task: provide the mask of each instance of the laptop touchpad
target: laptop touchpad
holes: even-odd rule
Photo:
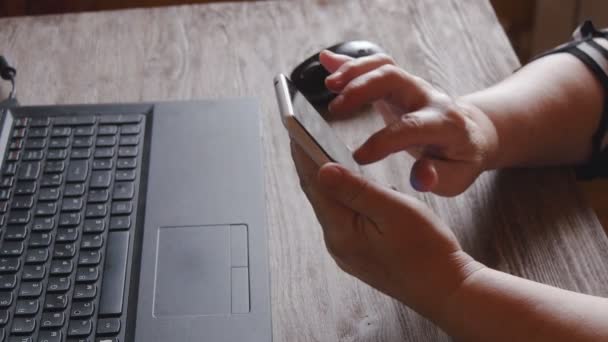
[[[247,235],[247,227],[243,225],[216,225],[218,226],[162,227],[158,229],[153,315],[159,317],[214,315],[226,315],[249,312],[249,281]]]

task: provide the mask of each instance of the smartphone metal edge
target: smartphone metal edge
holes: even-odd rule
[[[316,164],[320,166],[326,163],[334,161],[324,152],[322,147],[316,142],[304,128],[297,119],[294,112],[285,74],[279,74],[274,79],[274,83],[277,100],[281,117],[283,124],[291,136],[298,144],[313,160]]]

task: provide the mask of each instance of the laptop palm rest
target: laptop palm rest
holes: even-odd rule
[[[153,315],[158,318],[166,317],[217,315],[229,315],[249,312],[249,278],[247,240],[247,227],[243,225],[207,225],[205,226],[171,227],[161,227],[158,231],[154,294]]]

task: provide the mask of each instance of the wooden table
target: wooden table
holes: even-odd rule
[[[340,271],[326,252],[319,227],[299,186],[289,152],[287,135],[279,121],[271,78],[280,71],[287,72],[301,60],[324,47],[346,39],[365,38],[381,45],[405,68],[457,96],[489,85],[511,73],[519,64],[487,1],[474,0],[386,0],[326,1],[319,0],[216,4],[155,9],[0,20],[0,51],[10,56],[19,71],[18,84],[20,102],[29,104],[124,102],[255,96],[264,113],[260,131],[263,139],[272,289],[273,332],[275,341],[430,341],[449,339],[443,332],[407,308]],[[427,202],[455,231],[467,252],[491,267],[556,286],[595,295],[608,296],[608,241],[594,213],[589,209],[569,170],[514,170],[485,174],[464,195],[449,199],[413,192],[407,181],[412,160],[404,155],[397,155],[364,170],[366,174]],[[379,117],[372,115],[340,124],[339,131],[352,146],[382,124]]]

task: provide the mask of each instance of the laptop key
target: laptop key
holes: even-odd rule
[[[126,124],[137,123],[141,122],[143,116],[139,114],[120,114],[116,115],[104,115],[100,116],[99,120],[100,124]]]
[[[62,340],[62,332],[60,331],[52,331],[44,330],[39,333],[38,337],[38,341],[45,342],[61,342]]]
[[[18,182],[14,189],[16,195],[19,195],[34,194],[36,189],[36,182],[25,182],[21,181],[19,182]],[[0,190],[0,198],[3,197],[1,196],[2,192]]]
[[[26,181],[31,180],[36,180],[40,174],[41,164],[40,162],[22,162],[19,168],[17,175],[17,179]]]
[[[35,137],[42,138],[47,136],[48,134],[48,128],[42,127],[38,128],[30,128],[27,134],[28,137]]]
[[[81,214],[79,213],[61,213],[59,217],[59,226],[61,227],[65,227],[76,226],[80,224],[81,220]]]
[[[77,136],[90,136],[94,134],[94,126],[79,126],[74,129],[74,135]]]
[[[11,290],[15,288],[17,280],[16,275],[12,274],[10,275],[6,274],[2,274],[1,276],[0,274],[0,290]]]
[[[113,216],[115,217],[111,217],[109,229],[112,231],[113,230],[127,230],[129,229],[131,225],[131,221],[129,216]]]
[[[111,159],[94,159],[93,162],[93,170],[111,170],[113,167],[113,160]]]
[[[34,332],[36,325],[36,320],[35,318],[25,317],[26,318],[19,317],[15,317],[12,324],[11,331],[12,334],[29,334]]]
[[[117,161],[117,168],[120,169],[133,169],[137,166],[137,162],[136,158],[118,158]]]
[[[33,248],[42,247],[47,247],[50,245],[52,237],[49,233],[32,233],[32,235],[29,240],[28,242],[28,246]]]
[[[88,201],[86,202],[91,203],[100,203],[107,202],[109,199],[109,191],[106,189],[93,189],[89,191]]]
[[[18,117],[20,118],[16,118],[15,121],[14,127],[19,128],[21,128],[26,127],[29,122],[30,121],[28,117]]]
[[[93,188],[105,188],[109,187],[110,183],[111,183],[112,175],[111,171],[93,171],[91,175],[90,187]]]
[[[13,139],[10,144],[9,147],[10,150],[18,150],[22,148],[23,148],[24,143],[23,139]]]
[[[55,221],[53,217],[38,217],[34,219],[32,226],[32,231],[37,232],[46,232],[51,231],[54,227],[54,223]]]
[[[138,155],[138,147],[136,146],[120,146],[118,150],[118,156],[121,157],[134,157]]]
[[[23,161],[39,161],[43,159],[44,155],[44,151],[42,150],[25,150],[23,156]]]
[[[91,137],[78,137],[73,140],[72,145],[74,147],[91,147],[93,143],[93,138]]]
[[[9,317],[9,312],[5,310],[0,310],[0,326],[4,326],[8,323]]]
[[[105,147],[103,148],[97,148],[95,151],[94,157],[97,158],[111,158],[114,156],[115,150],[113,147]]]
[[[31,139],[27,139],[25,143],[25,149],[30,150],[39,150],[45,148],[46,144],[46,140],[44,139],[35,138]]]
[[[92,322],[89,320],[72,320],[69,322],[68,329],[68,335],[71,336],[88,336],[91,334],[92,328]]]
[[[8,257],[2,257],[4,258],[0,258],[0,273],[4,274],[5,273],[14,273],[18,271],[21,263],[19,258]]]
[[[74,257],[76,252],[76,248],[74,244],[72,243],[58,243],[57,245],[56,243],[53,253],[53,257],[56,258],[70,258]]]
[[[68,291],[70,289],[71,281],[69,277],[59,277],[55,276],[49,278],[47,286],[47,292],[60,293],[64,293]]]
[[[100,263],[101,259],[101,255],[100,250],[81,250],[79,256],[78,265],[80,266],[84,266],[97,265]]]
[[[83,196],[85,191],[85,187],[84,183],[74,183],[72,184],[68,184],[66,185],[64,190],[65,194],[65,197],[76,197]]]
[[[51,131],[51,136],[54,137],[68,137],[70,136],[72,131],[70,127],[54,127]]]
[[[63,327],[65,320],[65,314],[62,312],[44,312],[41,317],[40,324],[41,329],[48,329],[59,328]]]
[[[3,173],[6,176],[13,176],[16,174],[17,170],[17,163],[13,162],[7,162],[4,168]]]
[[[68,302],[67,296],[64,294],[60,294],[50,293],[52,294],[47,294],[45,299],[44,310],[47,311],[57,311],[66,309]]]
[[[82,237],[81,244],[81,249],[97,249],[102,247],[103,243],[103,236],[99,234],[97,235],[85,235]]]
[[[31,217],[30,211],[26,211],[20,210],[18,211],[12,211],[9,213],[8,220],[8,224],[11,225],[22,225],[26,224],[30,221]]]
[[[83,318],[92,316],[94,312],[95,306],[93,302],[83,301],[72,302],[71,312],[70,316],[73,318]]]
[[[88,168],[89,164],[88,160],[72,160],[69,165],[66,178],[66,181],[70,183],[79,182],[83,182],[87,179],[88,173]]]
[[[22,195],[18,196],[14,196],[12,201],[12,205],[11,208],[14,209],[31,209],[33,205],[34,199],[32,195]]]
[[[29,249],[26,253],[25,263],[28,264],[37,264],[44,263],[48,260],[49,256],[49,250],[45,248],[38,248],[36,249]]]
[[[50,275],[67,275],[71,274],[72,271],[74,266],[72,260],[54,260],[51,263]]]
[[[27,227],[25,226],[8,226],[5,231],[4,240],[13,240],[20,241],[24,240],[27,234]]]
[[[97,285],[95,284],[77,284],[74,289],[73,297],[75,300],[86,299],[92,299],[96,297],[97,291]]]
[[[74,115],[72,116],[63,116],[55,118],[55,126],[83,126],[93,125],[96,121],[96,117],[92,115]]]
[[[132,135],[137,134],[140,132],[141,126],[139,125],[123,125],[121,128],[121,134],[124,135]]]
[[[132,202],[128,201],[121,201],[117,202],[113,202],[112,205],[111,214],[114,215],[124,215],[131,214],[132,210],[133,210],[133,206]]]
[[[86,219],[84,223],[83,228],[84,233],[102,233],[105,229],[105,221],[102,217],[102,219]]]
[[[49,125],[51,121],[50,117],[32,117],[30,121],[30,127],[44,127],[49,126]]]
[[[117,141],[117,140],[116,136],[102,136],[98,137],[96,142],[96,146],[101,147],[110,147],[115,145]]]
[[[43,280],[46,274],[46,266],[44,265],[25,265],[23,269],[23,273],[21,275],[21,279],[26,280]]]
[[[92,152],[90,148],[73,148],[71,152],[71,158],[74,159],[86,159],[90,157]]]
[[[17,138],[21,138],[25,137],[26,131],[26,129],[24,128],[19,128],[21,129],[16,129],[14,130],[12,135],[13,139]]]
[[[61,173],[64,171],[65,167],[65,162],[63,161],[48,161],[45,166],[45,168],[44,172],[47,173]]]
[[[97,281],[99,277],[99,269],[96,267],[78,267],[76,273],[76,281],[79,283],[89,283]],[[106,279],[106,275],[104,275],[104,280]]]
[[[104,276],[102,280],[101,295],[99,305],[99,316],[107,316],[120,315],[122,312],[124,294],[129,243],[129,232],[110,232],[107,239],[106,258],[104,268]]]
[[[61,185],[63,180],[63,175],[61,174],[46,174],[42,176],[40,183],[41,187],[56,187]]]
[[[98,135],[102,136],[103,135],[115,135],[118,131],[118,127],[114,125],[100,125],[98,129]]]
[[[0,307],[2,308],[6,308],[12,305],[13,299],[13,293],[11,292],[0,292]]]
[[[10,196],[11,192],[11,190],[9,189],[4,189],[0,190],[0,200],[8,200]]]
[[[42,293],[42,283],[38,282],[22,282],[19,291],[19,297],[24,298],[38,298]]]
[[[105,217],[108,211],[107,205],[105,204],[88,204],[86,208],[85,215],[86,218],[96,218]]]
[[[120,323],[120,319],[116,318],[103,318],[105,319],[100,319],[97,323],[97,334],[103,336],[111,335],[115,335],[119,333],[121,324]]]
[[[75,228],[62,228],[57,230],[56,241],[59,242],[73,242],[77,240],[79,232],[79,230]]]
[[[8,177],[3,177],[0,182],[0,188],[9,188],[13,186],[14,184],[14,177],[6,176]]]
[[[67,138],[51,138],[49,141],[49,148],[52,149],[61,148],[59,149],[66,148],[69,146],[69,139]],[[27,142],[26,145],[27,147]]]
[[[57,210],[57,206],[56,202],[39,202],[36,207],[34,214],[37,216],[52,216],[56,214]]]
[[[17,161],[19,160],[21,155],[21,151],[10,151],[8,155],[6,160],[9,161]]]
[[[82,198],[76,197],[78,198],[64,198],[61,209],[63,212],[72,211],[79,211],[81,210],[83,206],[83,202]]]
[[[120,138],[119,145],[124,146],[133,146],[138,145],[139,141],[139,136],[137,135],[130,135],[126,136],[123,136]]]
[[[39,192],[39,196],[38,200],[41,201],[54,201],[58,200],[60,195],[60,191],[59,188],[41,188]]]
[[[134,182],[116,182],[114,185],[113,199],[116,200],[128,200],[133,198],[135,190],[134,187]]]
[[[33,316],[38,312],[40,305],[38,300],[34,299],[28,299],[26,300],[18,300],[16,304],[15,311],[15,315],[18,316]]]
[[[50,149],[52,150],[48,150],[47,160],[63,160],[67,158],[67,150],[65,149]]]

